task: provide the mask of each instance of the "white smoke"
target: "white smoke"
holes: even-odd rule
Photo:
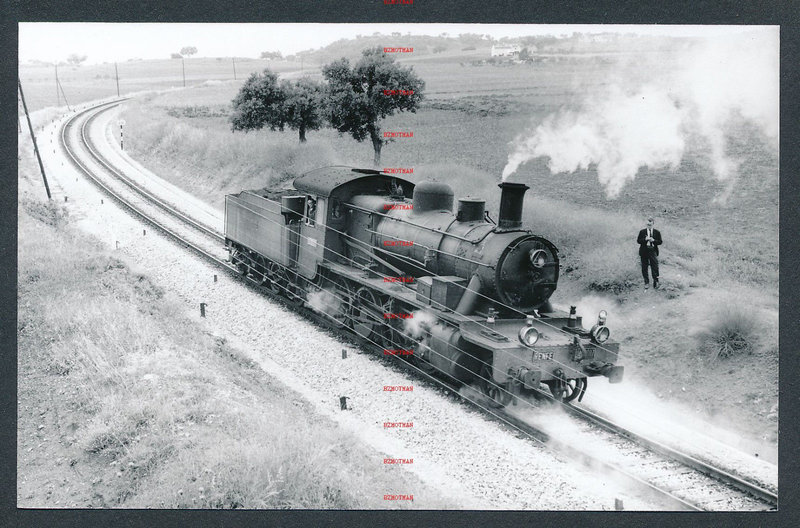
[[[671,96],[652,86],[647,86],[629,94],[616,87],[601,101],[594,101],[579,112],[566,111],[548,116],[530,136],[517,138],[516,147],[503,171],[504,180],[523,163],[541,156],[549,157],[548,167],[552,173],[573,172],[596,163],[599,181],[604,186],[609,197],[616,197],[627,182],[633,180],[641,165],[656,168],[676,168],[686,147],[681,127],[684,120],[683,113]]]
[[[504,181],[524,163],[539,157],[546,157],[551,173],[572,172],[594,165],[609,198],[617,197],[625,184],[634,179],[640,168],[675,170],[683,158],[688,146],[698,141],[707,147],[709,166],[717,179],[734,184],[740,160],[727,152],[730,120],[738,116],[756,125],[769,140],[777,141],[779,117],[779,63],[778,30],[774,27],[710,39],[679,52],[678,70],[654,73],[648,83],[634,83],[628,76],[602,93],[590,95],[577,109],[564,109],[548,116],[512,142],[512,152],[502,174]]]
[[[341,301],[332,289],[325,288],[320,290],[309,293],[307,297],[307,304],[310,308],[319,313],[325,314],[333,318],[337,313],[341,304]]]
[[[419,339],[436,324],[437,320],[436,316],[428,312],[421,310],[412,312],[413,317],[409,318],[403,320],[405,333],[417,341]]]

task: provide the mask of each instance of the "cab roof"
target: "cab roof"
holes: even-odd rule
[[[328,197],[339,187],[356,180],[379,177],[384,177],[388,180],[394,180],[399,184],[403,184],[406,189],[413,189],[414,183],[404,178],[373,169],[363,169],[344,166],[331,166],[312,170],[295,179],[293,185],[298,191],[323,197]]]

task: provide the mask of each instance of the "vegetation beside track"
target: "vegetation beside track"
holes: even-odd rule
[[[185,313],[185,309],[164,290],[93,239],[74,229],[63,205],[36,200],[24,189],[36,182],[35,161],[23,160],[19,214],[18,337],[18,506],[23,507],[263,508],[446,508],[452,505],[400,467],[388,471],[378,462],[382,455],[369,449],[330,420],[315,413],[313,407]],[[415,502],[384,501],[380,490],[415,489]]]
[[[601,307],[608,310],[615,338],[622,340],[627,379],[668,400],[674,399],[690,409],[695,417],[736,425],[750,437],[773,444],[777,439],[777,196],[776,159],[765,144],[746,127],[730,131],[737,136],[734,148],[751,151],[727,206],[714,205],[711,200],[723,187],[702,174],[702,152],[689,152],[690,159],[673,174],[644,169],[616,201],[607,200],[591,169],[575,175],[546,176],[546,170],[534,170],[529,191],[524,212],[526,223],[557,245],[563,271],[554,302],[563,306],[575,303],[591,319]],[[224,194],[247,188],[288,184],[307,169],[334,164],[371,166],[370,148],[325,129],[316,132],[307,143],[299,146],[292,132],[231,133],[225,110],[239,86],[231,83],[198,86],[180,93],[172,92],[128,103],[124,113],[128,129],[129,153],[152,171],[221,209]],[[508,150],[506,143],[527,126],[530,116],[545,116],[546,108],[525,101],[542,99],[535,92],[527,96],[492,96],[433,99],[418,114],[388,117],[385,130],[413,130],[415,138],[398,140],[384,148],[384,166],[412,166],[416,177],[449,182],[459,196],[471,194],[487,198],[487,209],[494,215],[498,209],[497,176],[489,172],[492,165],[498,174]],[[643,291],[635,238],[644,215],[651,214],[658,205],[658,226],[666,238],[661,254],[662,290]],[[729,314],[722,308],[730,305],[751,320],[755,330],[749,333],[747,346],[735,345],[735,355],[725,358],[709,349],[707,334]],[[545,70],[533,90],[557,99],[553,105],[569,101],[566,81]],[[486,114],[475,115],[475,105],[486,108]],[[511,111],[493,111],[498,103]],[[475,72],[462,69],[467,79]]]

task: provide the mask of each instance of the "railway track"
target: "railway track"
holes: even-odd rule
[[[637,461],[624,466],[608,462],[590,454],[576,446],[561,441],[512,412],[490,408],[482,404],[479,398],[461,397],[465,401],[477,408],[489,418],[563,454],[583,461],[587,465],[618,475],[677,509],[696,510],[737,509],[764,510],[777,508],[777,494],[743,477],[714,466],[670,447],[632,432],[598,415],[572,405],[554,401],[549,395],[543,393],[545,399],[584,423],[594,437],[615,446],[624,453],[623,458]],[[239,271],[229,263],[221,245],[225,238],[222,234],[192,218],[131,179],[109,161],[92,142],[88,131],[96,118],[102,113],[122,103],[125,98],[100,104],[73,115],[62,126],[60,136],[63,149],[73,164],[103,192],[131,214],[159,230],[180,245],[189,249],[204,259],[239,276]],[[326,317],[265,288],[258,289],[271,298],[311,319],[337,335],[366,348],[378,344],[349,333],[345,334]],[[444,386],[458,394],[458,389],[399,359],[404,369],[416,369],[425,381],[435,386]],[[243,277],[254,288],[264,283]]]

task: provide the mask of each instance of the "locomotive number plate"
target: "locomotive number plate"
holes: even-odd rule
[[[534,359],[539,360],[553,360],[554,358],[554,353],[552,352],[536,352],[532,355],[534,355]]]

